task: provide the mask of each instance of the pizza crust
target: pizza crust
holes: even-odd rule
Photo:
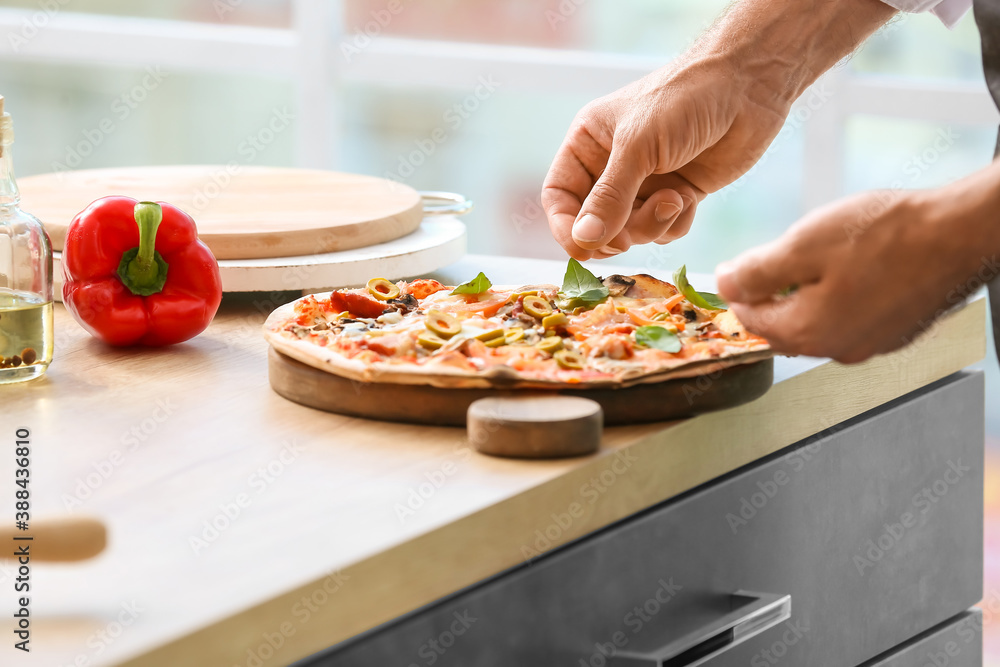
[[[425,385],[443,388],[549,389],[582,388],[618,388],[710,375],[729,367],[761,361],[772,357],[773,353],[766,343],[726,351],[719,357],[691,362],[678,359],[678,366],[636,376],[576,382],[549,381],[526,377],[510,366],[500,366],[478,371],[437,366],[432,371],[423,365],[382,362],[367,363],[345,357],[332,349],[283,335],[281,330],[295,315],[295,301],[273,311],[263,325],[265,338],[275,350],[314,368],[359,382]],[[663,291],[659,286],[673,287],[650,276],[629,276],[638,281],[644,294],[657,294]],[[498,290],[519,290],[523,286],[493,286]],[[318,300],[327,299],[331,292],[312,295]],[[532,288],[559,289],[555,286],[537,285]]]

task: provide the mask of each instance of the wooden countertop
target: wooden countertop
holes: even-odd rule
[[[377,423],[318,412],[286,401],[269,390],[260,324],[274,303],[263,293],[252,303],[226,303],[206,334],[168,350],[117,350],[94,341],[57,305],[55,362],[46,378],[26,385],[0,387],[8,448],[18,426],[32,429],[32,518],[73,513],[99,516],[109,527],[109,547],[98,559],[74,565],[32,564],[32,653],[14,652],[11,638],[0,647],[0,663],[38,665],[282,665],[315,652],[694,487],[976,362],[985,353],[985,300],[979,299],[954,313],[912,347],[850,368],[816,359],[778,359],[776,384],[765,397],[745,406],[675,423],[608,429],[598,455],[569,461],[527,462],[487,458],[466,448],[463,430]],[[561,281],[562,263],[469,256],[442,274],[457,283],[484,269],[496,282]],[[0,626],[9,639],[14,603],[12,564],[0,562]],[[0,512],[13,516],[12,454],[0,470]]]

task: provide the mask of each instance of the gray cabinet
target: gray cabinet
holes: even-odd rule
[[[965,612],[982,597],[983,381],[980,373],[960,373],[827,431],[593,535],[300,663],[311,667],[556,665],[601,667],[607,665],[750,667],[854,666],[903,667],[913,663],[904,653],[942,629],[969,619]],[[979,665],[978,650],[965,645],[949,665]]]
[[[924,633],[887,654],[878,657],[866,663],[861,667],[926,667],[930,665],[945,667],[982,667],[982,637],[983,621],[981,611],[975,609],[961,614],[947,622]]]

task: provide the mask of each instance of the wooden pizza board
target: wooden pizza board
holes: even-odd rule
[[[63,248],[67,229],[74,216],[98,198],[110,195],[125,195],[141,200],[169,202],[190,214],[196,221],[200,236],[219,260],[289,257],[334,252],[380,244],[406,235],[417,229],[424,215],[420,194],[408,186],[382,178],[317,170],[263,167],[206,165],[117,168],[58,172],[19,179],[23,208],[43,221],[56,251]]]
[[[386,383],[368,383],[351,380],[304,364],[270,348],[268,355],[269,379],[273,390],[290,400],[313,408],[345,415],[390,421],[435,425],[465,426],[469,405],[480,398],[503,396],[525,396],[525,391],[490,389],[458,389]],[[671,420],[744,404],[762,396],[773,384],[773,358],[735,366],[708,375],[633,386],[620,389],[564,389],[553,393],[594,399],[603,407],[605,425],[624,425]],[[553,395],[546,391],[539,391],[540,396]]]

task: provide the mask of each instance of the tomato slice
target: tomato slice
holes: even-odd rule
[[[407,292],[419,300],[437,292],[447,289],[446,286],[435,280],[429,279],[419,279],[408,284]]]
[[[336,291],[330,294],[330,303],[333,311],[338,312],[348,311],[352,315],[357,317],[372,318],[380,317],[386,307],[384,303],[367,294],[359,291]]]

